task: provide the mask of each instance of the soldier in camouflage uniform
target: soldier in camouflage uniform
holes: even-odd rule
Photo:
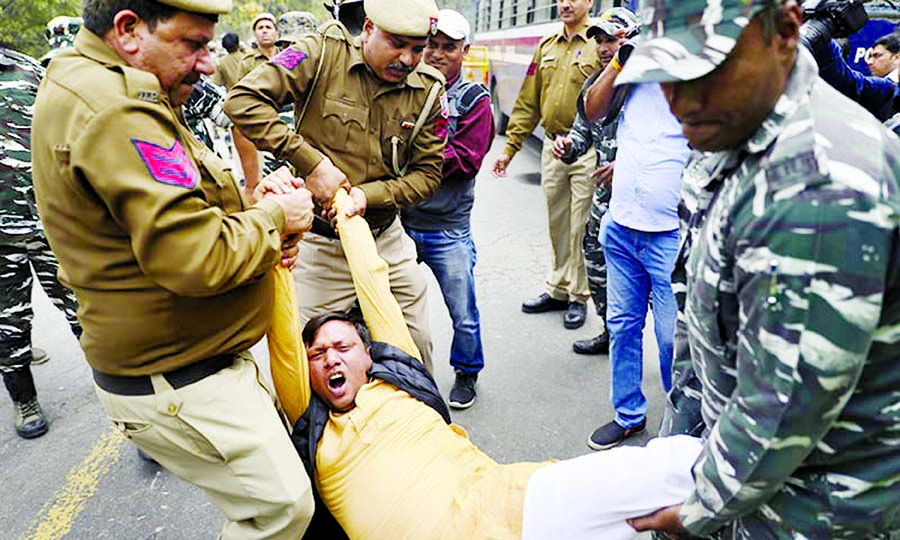
[[[686,430],[697,421],[691,402],[699,395],[705,443],[693,471],[697,488],[683,503],[631,522],[639,530],[650,528],[674,534],[748,539],[787,538],[890,538],[900,532],[900,376],[895,364],[900,352],[900,142],[873,118],[818,77],[813,57],[797,43],[803,13],[795,0],[653,0],[645,16],[652,38],[636,50],[616,82],[661,81],[671,107],[696,151],[684,174],[681,234],[686,294],[670,400],[674,425]]]
[[[618,31],[635,34],[639,32],[640,26],[634,14],[626,8],[618,7],[605,11],[586,33],[597,41],[597,53],[601,62],[601,68],[586,80],[577,101],[577,115],[574,123],[567,136],[556,139],[553,154],[565,163],[571,164],[594,145],[597,155],[597,170],[593,175],[596,186],[582,244],[589,287],[596,311],[603,324],[601,331],[596,337],[574,341],[573,350],[579,354],[604,354],[609,352],[609,338],[606,328],[606,316],[607,298],[606,291],[607,273],[605,256],[599,240],[600,222],[610,203],[612,173],[617,147],[616,134],[621,108],[607,121],[589,122],[584,111],[584,93],[596,80],[602,71],[615,55],[620,43],[620,36],[615,36]]]
[[[33,104],[43,70],[36,60],[0,46],[0,199],[3,203],[0,207],[0,373],[15,407],[15,425],[17,433],[24,438],[38,437],[47,432],[48,425],[39,405],[30,366],[32,361],[31,336],[32,309],[31,300],[33,268],[42,287],[57,307],[63,312],[77,337],[81,336],[81,328],[76,317],[78,307],[74,294],[57,280],[58,264],[45,238],[36,208],[31,177],[30,135]]]

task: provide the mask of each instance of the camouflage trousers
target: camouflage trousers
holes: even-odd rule
[[[600,223],[603,216],[607,212],[611,194],[611,190],[599,187],[594,193],[592,199],[592,205],[586,225],[585,234],[583,240],[583,248],[589,289],[595,306],[597,315],[602,319],[605,331],[606,326],[607,286],[607,270],[604,252],[598,238]]]
[[[28,238],[20,240],[0,240],[0,373],[12,372],[27,366],[31,363],[31,330],[33,315],[31,300],[33,282],[32,267],[41,286],[57,308],[62,311],[76,337],[81,337],[82,330],[76,316],[78,305],[73,292],[60,283],[57,277],[58,263],[42,233],[38,233]]]

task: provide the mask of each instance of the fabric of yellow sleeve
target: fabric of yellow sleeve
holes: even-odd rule
[[[267,336],[271,373],[276,393],[284,411],[293,426],[309,405],[311,391],[306,351],[302,341],[300,319],[292,273],[286,268],[279,265],[274,269],[275,279],[272,321]]]
[[[353,203],[345,190],[338,190],[333,203],[338,211],[338,229],[364,318],[374,340],[390,343],[421,361],[421,356],[410,334],[399,305],[390,290],[388,266],[379,255],[370,229],[362,216],[346,217],[346,211]],[[293,278],[289,270],[280,266],[274,269],[275,279],[272,323],[267,335],[271,373],[276,393],[292,426],[302,416],[309,404],[311,390],[306,352],[302,341],[300,321]]]

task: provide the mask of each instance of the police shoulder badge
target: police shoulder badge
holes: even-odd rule
[[[292,71],[305,60],[306,60],[308,56],[305,52],[297,50],[292,47],[288,47],[273,57],[272,61],[275,65],[279,65],[291,71]]]
[[[176,139],[170,148],[166,148],[147,141],[132,139],[139,155],[145,164],[151,177],[158,182],[165,184],[191,189],[197,186],[199,179],[199,174],[194,164],[187,155],[180,141]]]

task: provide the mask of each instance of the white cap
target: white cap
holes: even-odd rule
[[[460,13],[451,9],[441,9],[438,13],[438,17],[437,30],[454,40],[463,40],[468,42],[471,30],[468,20]]]

